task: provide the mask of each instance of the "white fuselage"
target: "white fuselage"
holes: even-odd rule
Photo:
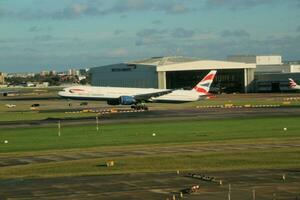
[[[291,87],[291,89],[296,90],[300,90],[300,85],[295,85],[297,86]]]
[[[66,98],[83,99],[97,99],[101,100],[114,99],[118,98],[122,96],[132,96],[141,95],[147,93],[163,92],[167,90],[162,89],[142,88],[136,88],[116,87],[105,87],[85,86],[74,86],[72,87],[66,88],[58,93],[61,96]]]
[[[116,99],[122,96],[134,96],[152,93],[163,92],[168,91],[165,89],[141,88],[136,88],[114,87],[106,87],[84,86],[74,86],[72,87],[66,88],[58,93],[60,97],[61,96],[65,98],[75,99],[98,100],[103,100]],[[170,93],[162,95],[163,96],[153,97],[148,100],[158,102],[183,102],[198,101],[201,97],[206,95],[203,93],[199,93],[195,91],[191,90],[175,90]]]
[[[171,101],[178,102],[188,102],[197,101],[201,99],[201,97],[205,96],[207,95],[203,93],[199,93],[195,91],[191,90],[174,90],[174,91],[168,94],[163,95],[158,97],[153,97],[152,99],[153,101],[162,102],[173,102]]]

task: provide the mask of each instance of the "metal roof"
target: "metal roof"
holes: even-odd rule
[[[199,70],[226,69],[245,69],[256,68],[256,65],[254,64],[249,64],[238,62],[221,61],[215,60],[201,60],[199,61],[185,62],[184,64],[178,63],[170,65],[157,66],[157,71],[176,71],[195,70]]]
[[[200,59],[187,57],[177,56],[173,56],[175,57],[154,57],[147,59],[136,61],[128,62],[128,64],[138,64],[149,65],[162,66],[167,65],[180,63],[187,62],[200,61]]]
[[[217,60],[204,60],[197,58],[184,57],[180,56],[176,56],[174,57],[154,57],[147,59],[136,61],[126,63],[129,64],[138,64],[143,65],[156,66],[157,67],[157,71],[174,71],[191,70],[195,70],[204,69],[202,70],[211,69],[239,69],[252,68],[256,68],[256,64],[249,64],[242,62],[223,61]]]

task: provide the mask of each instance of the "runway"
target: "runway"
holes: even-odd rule
[[[103,124],[112,123],[141,122],[147,120],[165,120],[186,118],[209,119],[215,119],[238,118],[273,116],[300,116],[300,107],[276,107],[248,108],[242,107],[240,108],[206,108],[180,109],[158,110],[153,110],[141,112],[127,112],[117,113],[103,114],[99,116],[100,122]],[[59,121],[65,125],[84,124],[90,124],[95,123],[95,117],[84,117],[80,118],[71,118],[69,119],[51,118],[43,120],[33,120],[11,121],[0,122],[0,128],[16,128],[25,127],[42,126],[55,125]]]
[[[216,183],[202,181],[185,176],[186,173],[175,174],[177,172],[153,173],[123,174],[117,175],[91,176],[66,177],[50,178],[24,179],[13,179],[0,181],[0,199],[19,199],[46,200],[55,199],[78,200],[93,199],[110,200],[129,199],[133,200],[148,199],[172,199],[173,195],[178,199],[180,195],[180,191],[195,185],[200,185],[200,190],[195,194],[183,194],[184,199],[198,200],[199,199],[208,199],[212,200],[227,199],[228,193],[228,185],[230,182],[232,190],[231,195],[232,199],[252,199],[253,189],[255,189],[256,197],[263,200],[272,199],[299,199],[300,195],[299,190],[299,186],[300,170],[252,170],[234,171],[214,172],[206,173],[200,169],[195,173],[201,173],[223,181],[223,186]],[[280,177],[285,173],[288,179],[284,183]]]

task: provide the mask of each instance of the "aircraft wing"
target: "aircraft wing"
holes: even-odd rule
[[[149,93],[142,94],[136,95],[133,97],[137,100],[148,100],[153,97],[156,97],[164,95],[172,92],[174,90],[166,90],[164,91]]]

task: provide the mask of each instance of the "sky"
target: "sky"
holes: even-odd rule
[[[63,71],[70,68],[85,68],[142,59],[157,56],[185,56],[203,59],[225,59],[229,55],[263,55],[278,54],[283,56],[283,60],[300,60],[300,0],[146,0],[31,0],[0,0],[0,72],[38,72],[42,70],[50,70]]]

